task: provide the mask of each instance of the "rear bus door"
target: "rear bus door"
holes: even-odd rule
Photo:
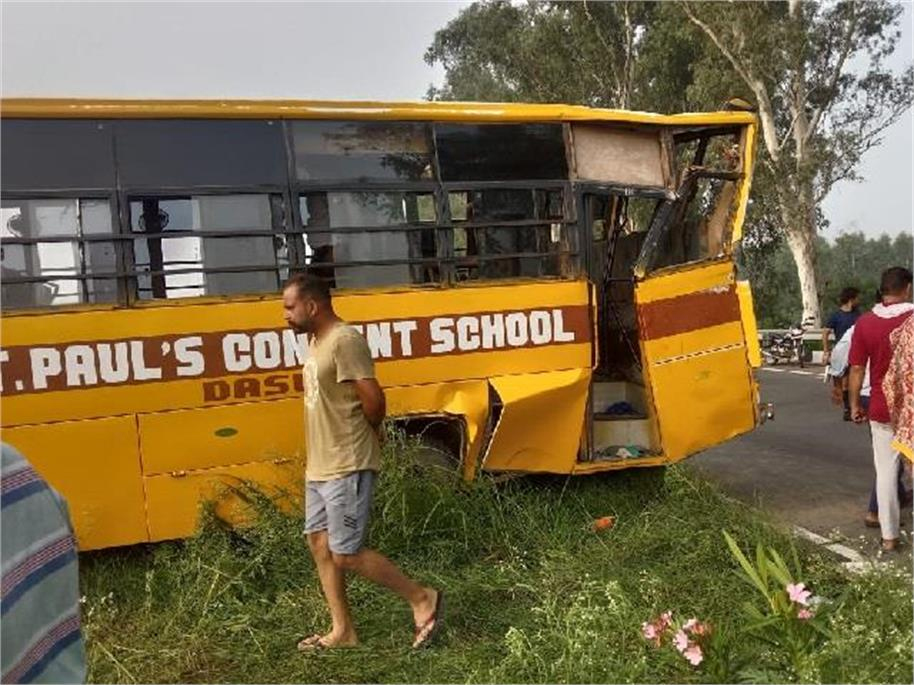
[[[757,423],[758,394],[752,367],[757,365],[757,342],[748,284],[738,283],[732,253],[733,235],[738,235],[739,203],[746,203],[739,174],[695,173],[688,175],[677,191],[677,200],[667,202],[656,214],[635,269],[635,298],[645,379],[649,388],[657,418],[663,454],[671,460],[680,459],[752,429]]]

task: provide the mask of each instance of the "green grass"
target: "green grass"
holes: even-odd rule
[[[409,444],[397,439],[385,448],[385,465],[375,504],[370,542],[420,581],[446,589],[449,598],[446,629],[437,649],[411,652],[411,615],[404,602],[358,578],[350,581],[350,599],[363,645],[354,649],[303,656],[294,649],[298,638],[327,626],[327,614],[301,531],[301,517],[284,515],[265,502],[257,502],[259,524],[243,532],[231,532],[210,515],[199,537],[185,542],[85,554],[81,558],[85,626],[92,682],[706,682],[715,677],[668,651],[651,649],[640,635],[640,623],[669,608],[680,617],[698,616],[730,638],[731,656],[746,667],[729,678],[760,681],[910,682],[912,671],[911,573],[894,567],[860,576],[847,576],[830,558],[807,546],[799,549],[807,585],[826,598],[846,597],[832,619],[833,638],[813,654],[802,673],[793,672],[783,654],[742,634],[741,604],[752,597],[722,539],[721,530],[728,529],[745,548],[760,541],[787,554],[793,542],[757,512],[726,498],[683,466],[662,473],[633,471],[578,478],[528,477],[497,485],[487,480],[461,486],[414,465]],[[617,516],[614,528],[596,534],[590,527],[595,517]]]

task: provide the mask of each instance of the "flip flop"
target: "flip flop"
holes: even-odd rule
[[[430,646],[442,628],[444,617],[444,594],[443,590],[438,590],[434,612],[421,626],[416,626],[414,637],[413,649],[420,649]]]
[[[304,638],[297,643],[297,650],[303,652],[314,652],[329,649],[331,646],[323,641],[323,637],[319,634],[314,634],[305,638]]]

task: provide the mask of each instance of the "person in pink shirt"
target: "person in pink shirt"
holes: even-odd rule
[[[883,388],[883,380],[892,359],[891,334],[911,316],[914,306],[911,302],[912,294],[912,272],[905,267],[892,267],[882,273],[880,288],[883,301],[857,320],[852,336],[849,357],[849,388],[852,420],[859,425],[869,421],[874,457],[879,520],[882,536],[882,550],[887,551],[896,550],[900,533],[900,506],[896,483],[899,454],[892,446],[893,436],[892,421]],[[870,367],[871,393],[868,409],[863,408],[860,395],[865,369],[868,363]]]

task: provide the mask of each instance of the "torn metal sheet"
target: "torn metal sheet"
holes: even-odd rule
[[[496,377],[489,380],[501,399],[503,408],[491,442],[483,462],[483,468],[491,471],[512,470],[536,472],[569,473],[574,468],[581,440],[591,374],[591,370],[587,368],[536,374]]]
[[[386,389],[388,415],[392,417],[402,417],[445,414],[460,418],[465,428],[465,440],[461,468],[464,477],[470,479],[475,475],[489,408],[489,395],[488,384],[483,380],[402,387],[392,387]]]

